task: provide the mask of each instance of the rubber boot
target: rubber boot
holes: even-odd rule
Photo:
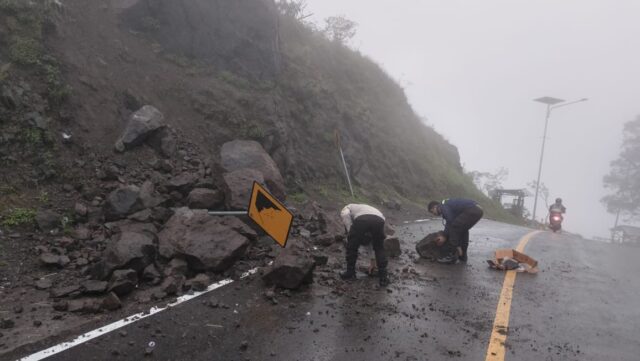
[[[342,280],[355,280],[356,278],[356,274],[355,270],[351,270],[347,269],[346,271],[341,273],[340,276]]]
[[[387,287],[390,283],[390,282],[386,269],[381,269],[378,271],[379,279],[379,283],[380,287]]]

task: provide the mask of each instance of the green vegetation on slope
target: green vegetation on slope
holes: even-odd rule
[[[291,17],[284,16],[281,22],[281,30],[285,67],[279,78],[280,90],[286,99],[293,128],[298,135],[295,147],[301,158],[310,162],[300,162],[303,183],[309,188],[336,199],[350,198],[344,180],[334,139],[334,130],[340,132],[345,153],[356,188],[356,199],[378,203],[389,200],[399,200],[424,206],[428,200],[455,197],[469,197],[478,200],[492,217],[513,222],[514,218],[480,192],[462,170],[457,149],[431,128],[425,125],[410,106],[402,88],[376,64],[368,58],[338,42],[329,40],[321,32],[313,30]]]

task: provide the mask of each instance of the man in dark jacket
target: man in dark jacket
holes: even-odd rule
[[[441,202],[435,201],[430,202],[428,206],[429,212],[437,216],[442,216],[445,227],[444,234],[446,238],[439,239],[439,244],[444,246],[444,256],[437,261],[444,263],[454,263],[458,260],[465,262],[467,261],[467,252],[469,241],[469,230],[483,217],[483,210],[475,201],[467,199],[457,198],[459,199],[446,199]]]

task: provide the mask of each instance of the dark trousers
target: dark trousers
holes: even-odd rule
[[[387,260],[384,248],[384,241],[385,237],[384,228],[385,223],[384,219],[374,215],[362,215],[354,220],[347,237],[346,254],[347,272],[355,272],[355,268],[358,255],[358,250],[360,246],[368,243],[370,237],[375,254],[379,275],[386,275]]]
[[[448,225],[448,240],[450,251],[454,252],[456,247],[461,247],[463,257],[467,255],[467,251],[469,243],[469,230],[483,217],[483,210],[477,206],[467,208]]]

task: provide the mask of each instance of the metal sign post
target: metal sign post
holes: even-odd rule
[[[248,211],[244,210],[246,211],[208,211],[208,214],[214,216],[238,216],[247,215],[248,213]]]
[[[352,197],[355,197],[354,194],[349,174],[344,155],[341,145],[341,142],[340,135],[337,129],[336,128],[335,133],[336,144],[339,150],[346,177],[350,191]]]

